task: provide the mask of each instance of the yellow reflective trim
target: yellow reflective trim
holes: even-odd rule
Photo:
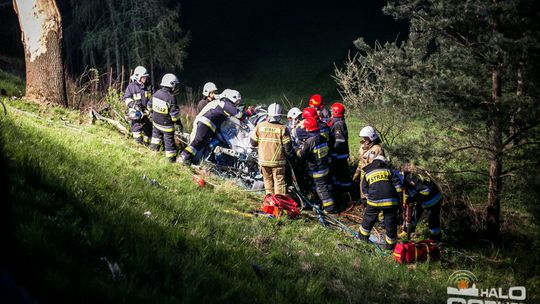
[[[371,184],[382,181],[389,181],[390,173],[388,170],[375,170],[371,172],[370,171],[367,175],[366,173],[366,179],[369,184]]]
[[[376,207],[385,207],[397,205],[397,202],[383,202],[379,203],[370,201],[368,199],[367,204]]]
[[[153,126],[157,128],[159,130],[163,132],[172,132],[174,131],[174,127],[172,126],[166,126],[158,125],[157,123],[153,122]]]
[[[327,202],[323,203],[323,207],[328,207],[334,205],[334,202],[332,201]]]
[[[271,138],[259,137],[259,141],[262,142],[279,143],[281,143],[281,140],[278,138]]]
[[[263,126],[258,130],[261,132],[276,134],[281,134],[281,129],[279,128]]]
[[[259,165],[264,166],[271,167],[275,167],[282,166],[286,164],[286,162],[285,160],[273,161],[267,161],[259,160]]]
[[[320,178],[325,176],[329,173],[329,169],[324,170],[322,173],[312,174],[313,179],[314,178]]]
[[[169,106],[167,102],[158,98],[154,97],[152,99],[152,107],[155,112],[162,114],[168,114],[169,112]]]
[[[216,131],[216,127],[214,125],[207,117],[201,116],[200,118],[199,116],[198,122],[199,122],[207,126],[214,132]]]
[[[177,154],[176,151],[165,151],[165,156],[170,158],[171,157],[177,156],[175,155]]]

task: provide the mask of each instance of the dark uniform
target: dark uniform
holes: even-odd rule
[[[209,103],[210,103],[211,99],[210,101],[207,97],[204,97],[203,99],[198,102],[197,107],[197,113],[200,113],[205,106]]]
[[[157,150],[163,141],[164,145],[165,155],[172,161],[174,161],[177,153],[174,138],[174,125],[177,124],[183,129],[180,119],[180,111],[175,97],[171,93],[170,88],[163,88],[155,93],[148,105],[149,110],[152,110],[153,128],[151,144],[152,149]]]
[[[352,180],[348,163],[349,156],[348,135],[347,125],[346,124],[344,118],[338,117],[333,117],[329,124],[332,136],[331,145],[331,165],[333,181],[336,190],[340,192],[348,192],[352,184]]]
[[[240,118],[242,114],[235,106],[233,102],[226,98],[222,98],[216,105],[214,108],[210,109],[196,119],[196,129],[193,137],[189,145],[182,153],[182,158],[186,161],[190,161],[202,149],[206,146],[206,145],[215,135],[217,129],[229,116]]]
[[[331,186],[329,180],[329,149],[327,141],[320,133],[318,130],[312,132],[308,132],[308,137],[296,152],[297,156],[302,159],[305,159],[308,165],[309,174],[312,178],[315,186],[315,189],[322,203],[323,208],[330,211],[334,211],[334,201],[331,194]]]
[[[378,218],[378,214],[382,211],[383,213],[386,232],[386,248],[391,249],[395,246],[397,239],[397,213],[401,195],[401,182],[398,174],[391,170],[389,166],[383,161],[379,159],[375,159],[372,163],[364,167],[363,188],[363,192],[367,197],[367,206],[364,213],[364,218],[360,230],[361,235],[367,240],[374,225]]]
[[[416,225],[424,210],[426,210],[428,226],[431,234],[434,239],[440,239],[441,231],[440,212],[443,199],[443,196],[437,184],[427,177],[409,172],[404,172],[404,188],[405,190],[407,203],[411,204],[415,203],[415,216],[413,216],[411,223],[411,233],[415,230]]]
[[[152,129],[150,122],[146,114],[147,112],[147,105],[151,96],[151,94],[145,86],[136,81],[132,81],[126,88],[123,99],[128,107],[128,113],[132,113],[135,115],[135,119],[130,119],[131,123],[131,131],[137,143],[149,143]]]

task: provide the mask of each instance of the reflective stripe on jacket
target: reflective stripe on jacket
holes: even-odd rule
[[[258,124],[252,133],[250,138],[252,146],[258,146],[258,157],[259,165],[267,167],[274,167],[285,166],[286,162],[286,156],[292,154],[292,147],[288,129],[281,123],[264,121],[264,122]]]
[[[399,174],[391,169],[384,161],[379,160],[375,160],[364,168],[364,174],[362,182],[362,192],[367,196],[367,204],[376,207],[388,207],[397,206],[401,197],[400,193],[402,192],[402,186]]]

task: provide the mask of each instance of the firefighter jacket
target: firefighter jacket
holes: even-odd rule
[[[324,122],[320,120],[318,120],[319,131],[322,136],[327,140],[325,141],[329,141],[331,137],[330,134],[331,133],[330,128],[327,123]]]
[[[152,98],[148,103],[148,109],[153,111],[152,116],[154,126],[161,131],[166,132],[174,132],[174,124],[179,124],[181,127],[179,106],[178,105],[175,97],[173,96],[168,88],[162,88],[155,93]]]
[[[329,123],[332,136],[331,147],[332,157],[336,159],[348,159],[349,157],[348,135],[348,131],[347,126],[343,118],[334,117],[330,123]]]
[[[407,201],[412,202],[416,202],[421,203],[423,208],[428,208],[432,207],[443,200],[443,196],[437,184],[427,177],[421,176],[423,175],[407,172],[405,171],[403,181],[404,179],[403,185],[406,192],[407,197]]]
[[[367,196],[367,204],[379,208],[398,206],[400,203],[402,187],[399,175],[394,171],[383,161],[377,159],[363,169],[364,173],[362,184],[362,192]]]
[[[211,102],[203,108],[202,112],[197,117],[197,122],[203,123],[211,129],[211,131],[215,133],[217,128],[229,117],[234,117],[240,119],[243,113],[237,109],[233,103],[227,98],[224,98],[217,102]]]
[[[302,159],[305,159],[308,164],[308,168],[311,176],[315,179],[324,177],[328,175],[329,171],[329,149],[327,141],[318,131],[313,132],[308,132],[308,138],[304,141],[300,147],[296,152],[297,156]]]
[[[147,110],[147,105],[151,96],[151,94],[145,86],[136,81],[132,81],[127,87],[125,91],[123,99],[128,108],[134,108],[139,107],[139,111],[143,112]]]
[[[253,146],[258,146],[258,164],[265,167],[284,167],[286,164],[286,156],[290,156],[293,152],[290,138],[288,130],[285,126],[277,122],[264,121],[258,124],[251,135],[250,141]]]
[[[360,177],[362,172],[362,169],[373,161],[376,157],[380,155],[385,156],[384,150],[382,148],[379,144],[374,144],[372,143],[368,145],[361,145],[361,146],[359,150],[359,162],[353,179],[356,179],[356,177]]]
[[[292,131],[291,134],[295,140],[297,142],[301,142],[308,138],[309,137],[308,133],[305,129],[303,124],[305,120],[301,120]],[[324,137],[326,141],[330,141],[330,130],[329,126],[325,123],[319,120],[318,121],[319,131],[320,135]]]

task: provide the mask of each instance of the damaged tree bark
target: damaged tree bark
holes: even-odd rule
[[[26,78],[26,98],[40,102],[49,102],[61,105],[67,107],[67,101],[61,45],[62,35],[61,17],[55,0],[13,0],[13,6],[18,17],[21,30],[21,38],[25,52]]]

